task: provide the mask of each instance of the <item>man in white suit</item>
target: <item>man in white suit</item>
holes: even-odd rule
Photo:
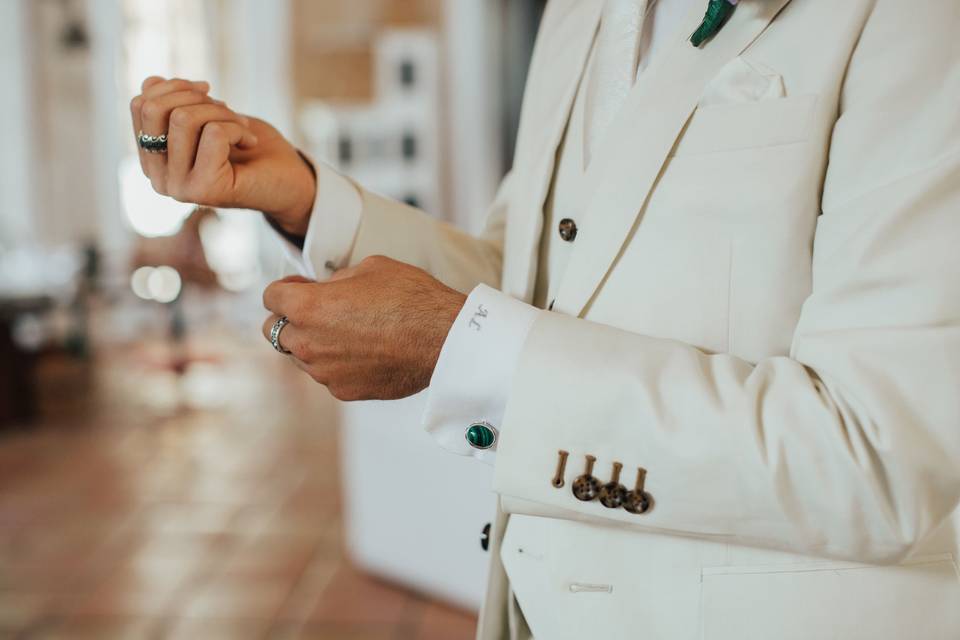
[[[493,462],[501,510],[493,534],[491,581],[478,634],[479,638],[960,639],[960,585],[956,567],[960,456],[960,5],[957,0],[739,0],[647,0],[553,0],[547,7],[531,66],[513,169],[501,187],[482,238],[471,237],[406,206],[377,196],[319,164],[310,165],[274,130],[209,99],[206,84],[151,78],[132,105],[135,129],[143,135],[144,168],[158,190],[186,201],[259,209],[288,240],[306,278],[287,278],[267,288],[265,333],[300,366],[342,399],[398,398],[430,386],[426,424],[443,448]],[[688,39],[702,25],[696,47]]]

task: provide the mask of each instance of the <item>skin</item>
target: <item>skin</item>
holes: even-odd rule
[[[281,334],[281,343],[296,365],[342,400],[395,399],[415,394],[428,386],[447,333],[465,301],[465,296],[446,286],[419,268],[381,256],[370,257],[351,268],[339,270],[327,281],[317,282],[293,276],[269,284],[263,295],[264,306],[271,314],[262,325],[265,338],[280,315],[289,319]],[[130,104],[134,133],[167,134],[167,154],[152,154],[140,150],[141,167],[157,192],[184,201],[212,207],[249,209],[261,211],[283,230],[300,238],[306,233],[317,188],[313,170],[277,130],[265,122],[236,113],[220,101],[210,98],[208,82],[148,77]]]

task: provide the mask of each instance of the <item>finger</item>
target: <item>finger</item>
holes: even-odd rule
[[[242,149],[251,148],[257,144],[257,138],[250,130],[237,123],[217,121],[207,123],[203,127],[197,149],[193,172],[199,175],[212,175],[228,162],[232,147],[237,147]]]
[[[178,108],[194,105],[213,104],[213,99],[204,92],[193,90],[184,90],[165,94],[152,98],[145,98],[141,106],[141,122],[143,132],[150,135],[159,135],[168,131],[171,113]]]
[[[282,280],[278,280],[267,286],[263,294],[263,304],[265,308],[278,316],[286,316],[294,323],[302,319],[299,312],[304,305],[304,300],[309,296],[316,295],[316,290],[308,288],[317,283],[286,282]]]
[[[165,77],[154,75],[146,78],[142,83],[141,88],[141,92],[145,91],[152,86],[161,82],[165,81]]]
[[[278,282],[289,283],[311,283],[316,281],[305,277],[300,275],[290,275],[278,280]]]
[[[209,122],[235,122],[246,128],[250,122],[248,118],[236,113],[224,105],[212,103],[188,105],[174,109],[169,117],[168,136],[168,174],[173,185],[180,186],[185,184],[187,174],[193,169],[202,131]],[[253,135],[253,144],[257,138]]]
[[[165,94],[152,98],[145,98],[141,104],[139,132],[154,136],[168,133],[170,116],[172,112],[178,108],[199,104],[209,103],[213,101],[206,93],[194,90],[185,90]],[[139,153],[142,168],[149,178],[156,183],[166,183],[166,172],[167,158],[165,153],[150,153],[140,148]]]
[[[195,90],[207,93],[211,87],[207,81],[193,81],[179,78],[175,78],[154,83],[142,90],[142,95],[147,99],[152,99],[168,93],[187,90]]]
[[[271,337],[272,329],[274,325],[281,316],[276,314],[272,314],[266,318],[262,326],[262,332],[265,338],[269,342],[271,342]]]
[[[288,283],[281,281],[275,281],[266,287],[263,293],[262,300],[264,308],[277,316],[287,315],[284,313],[291,308],[290,302],[294,293],[294,283]]]
[[[197,90],[205,93],[209,91],[209,83],[204,81],[194,82],[179,79],[167,80],[160,76],[150,76],[143,81],[141,88],[141,94],[133,98],[130,104],[135,136],[139,133],[142,127],[140,112],[143,104],[147,99],[156,97],[165,93],[180,90]]]
[[[131,117],[134,131],[134,137],[138,136],[142,128],[141,116],[142,106],[145,99],[142,94],[132,97],[130,104]]]

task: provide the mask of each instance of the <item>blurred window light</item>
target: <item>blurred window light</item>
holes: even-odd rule
[[[144,266],[135,270],[131,277],[131,287],[135,295],[142,299],[148,300],[152,299],[148,283],[150,276],[154,271],[154,267],[148,266]]]
[[[178,272],[170,266],[162,266],[156,267],[144,266],[135,270],[131,277],[131,288],[136,296],[145,300],[152,300],[162,303],[170,303],[177,299],[182,289],[182,280]]]
[[[147,288],[152,298],[157,301],[163,303],[169,303],[174,301],[180,294],[182,283],[180,275],[174,268],[167,266],[161,266],[154,269],[149,275],[147,279]]]
[[[213,80],[213,59],[211,43],[215,42],[208,17],[214,5],[209,2],[198,2],[194,0],[125,0],[123,4],[125,21],[124,36],[124,46],[126,57],[125,90],[132,96],[140,92],[140,84],[147,76],[158,75],[166,77],[177,76],[195,79]]]
[[[137,156],[126,157],[121,163],[120,170],[121,199],[124,211],[128,221],[136,233],[148,237],[164,236],[175,234],[193,209],[193,205],[176,201],[172,198],[160,195],[154,191],[150,182],[143,174]]]
[[[7,251],[0,250],[0,294],[13,297],[37,295],[48,295],[67,300],[74,293],[77,277],[81,270],[82,262],[74,247],[65,246],[50,248],[37,245],[27,245]]]
[[[257,257],[258,247],[256,233],[254,225],[259,221],[249,211],[220,211],[217,216],[209,216],[202,221],[199,228],[200,237],[207,263],[216,274],[219,284],[228,291],[241,291],[250,287],[257,283],[260,276]]]
[[[47,337],[48,332],[43,321],[40,316],[33,314],[24,314],[15,321],[11,334],[14,343],[24,350],[31,352],[38,351],[42,346]]]
[[[214,81],[211,31],[208,17],[212,4],[193,0],[124,0],[124,70],[121,93],[126,99],[140,93],[141,83],[146,77],[156,75],[167,77],[177,76]],[[141,170],[133,136],[125,136],[128,154],[120,163],[119,178],[123,210],[134,231],[142,236],[151,237],[171,235],[177,232],[193,207],[156,193]]]

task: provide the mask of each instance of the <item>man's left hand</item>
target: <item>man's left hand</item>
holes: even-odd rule
[[[464,295],[446,286],[419,268],[381,256],[371,256],[353,267],[340,270],[328,281],[316,282],[298,277],[288,277],[270,284],[263,294],[264,306],[274,314],[264,322],[263,331],[268,340],[273,323],[281,316],[286,316],[289,322],[281,331],[279,342],[290,354],[296,364],[340,400],[397,399],[417,393],[428,386],[446,336],[465,301]]]

